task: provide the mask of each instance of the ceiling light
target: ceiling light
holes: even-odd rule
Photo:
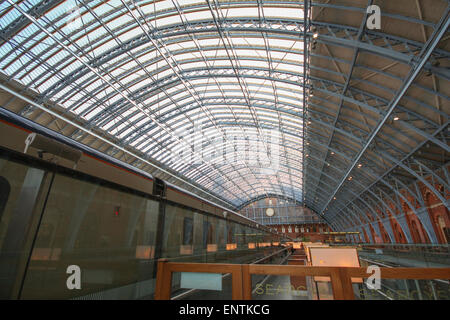
[[[395,118],[392,120],[397,121],[399,120],[399,117],[393,117]]]
[[[314,33],[313,36],[314,39],[317,39],[319,35],[318,33]]]

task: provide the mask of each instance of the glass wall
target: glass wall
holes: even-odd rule
[[[267,253],[267,248],[261,249],[259,244],[268,234],[223,218],[214,216],[177,204],[165,201],[92,177],[15,154],[11,159],[9,151],[0,149],[0,298],[5,299],[151,299],[154,291],[156,272],[156,261],[162,257],[177,261],[242,263],[253,261]],[[158,232],[157,226],[162,226],[162,232]]]
[[[48,198],[27,271],[22,296],[26,299],[51,298],[69,298],[106,290],[111,298],[134,298],[141,289],[139,283],[144,282],[147,289],[155,285],[149,281],[153,276],[155,242],[158,208],[158,202],[91,182],[77,180],[64,175],[56,174]],[[67,268],[73,265],[81,268],[81,290],[67,290],[66,281],[68,277]]]
[[[44,205],[45,197],[49,187],[50,181],[49,176],[45,171],[32,166],[25,165],[8,160],[6,156],[0,157],[0,299],[18,298],[23,284],[23,277],[25,270],[37,225],[38,219]]]

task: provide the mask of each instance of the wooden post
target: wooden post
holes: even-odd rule
[[[243,299],[246,300],[251,300],[252,298],[252,280],[251,275],[249,271],[249,265],[242,265],[242,276],[243,286],[242,284],[243,292]]]
[[[339,272],[341,280],[343,291],[344,296],[343,297],[344,300],[355,300],[354,293],[351,278],[348,273],[346,268],[339,268]]]
[[[235,265],[237,266],[233,266],[232,277],[232,300],[243,300],[243,285],[242,270],[242,266],[240,265]]]
[[[335,300],[354,300],[354,294],[351,279],[348,272],[347,272],[346,268],[336,267],[332,267],[331,277],[331,281],[333,290],[333,295]]]
[[[171,288],[172,277],[172,273],[167,267],[167,259],[159,259],[157,266],[157,273],[156,282],[155,293],[154,300],[170,300]]]

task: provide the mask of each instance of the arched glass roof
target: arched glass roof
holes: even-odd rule
[[[157,1],[5,0],[0,5],[0,70],[4,87],[16,80],[15,95],[26,94],[34,103],[9,107],[17,113],[168,180],[234,208],[264,197],[281,197],[302,203],[321,215],[337,230],[346,230],[385,219],[385,214],[419,214],[426,205],[418,190],[425,186],[448,210],[448,185],[450,86],[448,33],[450,5],[448,0],[389,1],[329,0],[298,1],[288,0],[173,0]],[[381,6],[381,29],[367,29],[367,7],[374,4]]]
[[[33,8],[46,5],[45,14],[29,23],[0,47],[2,72],[56,103],[87,124],[113,136],[124,145],[130,146],[185,178],[237,205],[262,194],[281,194],[297,199],[302,198],[303,76],[303,40],[302,35],[303,5],[295,2],[218,1],[56,1],[54,5],[32,0],[3,2],[1,27],[6,28],[20,18],[26,18]]]

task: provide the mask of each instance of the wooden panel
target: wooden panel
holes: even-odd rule
[[[368,278],[372,274],[368,274],[366,268],[354,267],[320,267],[289,265],[258,265],[252,264],[248,265],[226,264],[184,263],[170,263],[163,260],[158,261],[158,270],[156,288],[155,299],[170,299],[171,276],[172,272],[199,272],[222,273],[231,273],[233,278],[232,281],[233,286],[232,293],[233,299],[243,299],[250,300],[252,289],[251,274],[272,275],[307,276],[330,276],[335,300],[350,300],[354,299],[354,294],[352,286],[351,278],[355,277]],[[386,279],[450,279],[450,268],[380,268],[381,274],[381,278]]]

